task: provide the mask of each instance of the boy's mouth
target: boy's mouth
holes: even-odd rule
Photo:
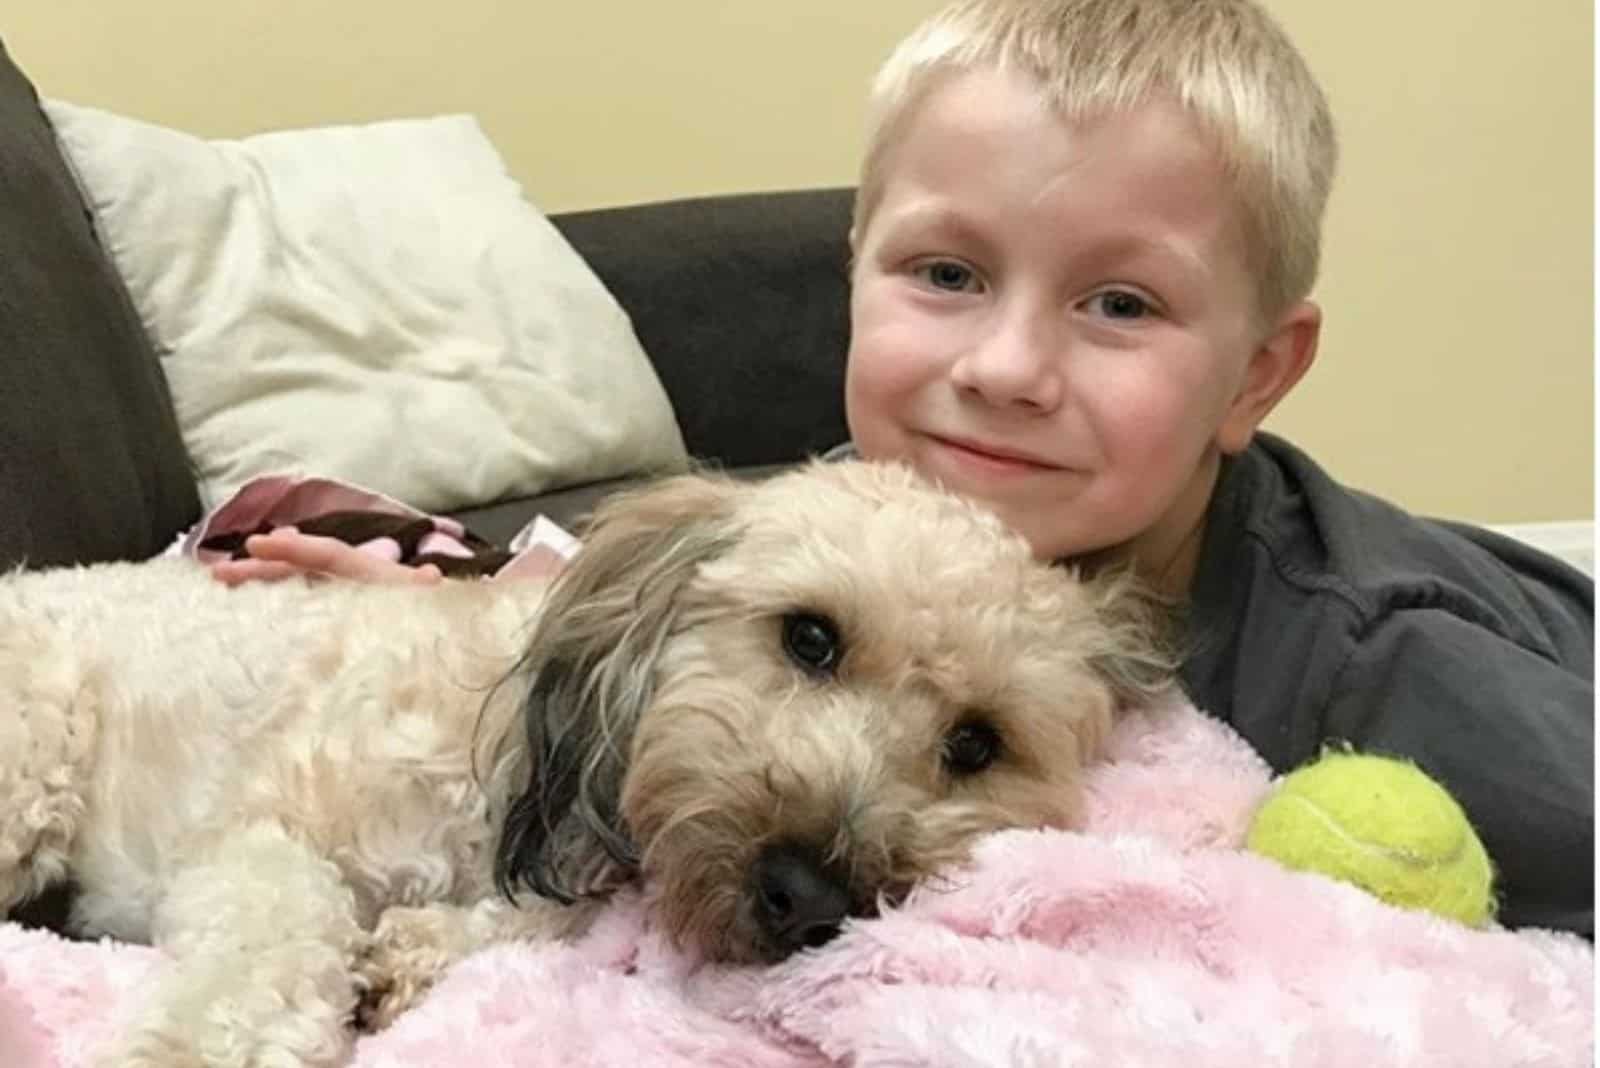
[[[928,438],[952,459],[965,466],[974,467],[994,473],[1019,474],[1023,473],[1061,471],[1060,465],[1019,450],[966,438],[955,438],[929,434]]]

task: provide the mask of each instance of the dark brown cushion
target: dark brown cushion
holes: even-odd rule
[[[612,494],[641,487],[653,480],[650,476],[638,476],[597,482],[453,513],[470,531],[499,546],[506,547],[519,531],[538,516],[542,515],[573,535],[582,536],[595,508]],[[720,469],[732,477],[747,480],[759,480],[790,469],[791,463]]]
[[[788,463],[844,442],[843,375],[848,339],[848,234],[853,193],[848,188],[726,195],[554,215],[552,220],[630,314],[636,332],[672,402],[687,447],[692,455],[731,467]]]
[[[144,558],[160,550],[199,514],[195,483],[157,360],[116,271],[97,240],[91,221],[31,85],[0,45],[0,366],[0,567]]]

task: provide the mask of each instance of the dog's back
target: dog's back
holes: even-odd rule
[[[170,869],[248,818],[269,819],[287,826],[340,866],[365,912],[393,901],[446,899],[487,894],[492,844],[484,794],[474,777],[472,744],[487,697],[514,662],[542,590],[533,583],[447,583],[432,591],[297,581],[226,588],[189,560],[158,561],[9,575],[0,584],[0,808],[21,822],[0,835],[0,870],[23,872],[22,886],[0,885],[0,906],[9,906],[68,873],[82,886],[76,923],[87,931],[146,941],[156,895]],[[514,717],[501,711],[483,729],[503,732]],[[19,866],[6,851],[33,855]]]

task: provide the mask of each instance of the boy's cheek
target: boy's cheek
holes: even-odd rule
[[[851,330],[851,362],[865,364],[873,373],[909,376],[935,374],[947,360],[953,340],[961,331],[959,317],[932,315],[918,295],[890,282],[857,291],[852,301]]]
[[[935,336],[911,323],[866,325],[854,329],[846,370],[848,392],[864,394],[878,402],[919,389],[940,376],[942,364]]]
[[[857,335],[853,341],[846,369],[845,408],[852,441],[870,458],[884,459],[896,456],[899,451],[898,443],[912,420],[912,411],[931,376],[914,354],[915,348],[898,339],[892,340],[881,332],[867,336]]]

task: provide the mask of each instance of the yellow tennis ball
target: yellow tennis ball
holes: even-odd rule
[[[1284,777],[1270,799],[1259,809],[1248,832],[1247,847],[1290,868],[1323,874],[1358,886],[1396,906],[1427,910],[1478,927],[1488,922],[1494,913],[1493,872],[1489,857],[1461,807],[1445,789],[1412,764],[1390,758],[1335,751]]]

